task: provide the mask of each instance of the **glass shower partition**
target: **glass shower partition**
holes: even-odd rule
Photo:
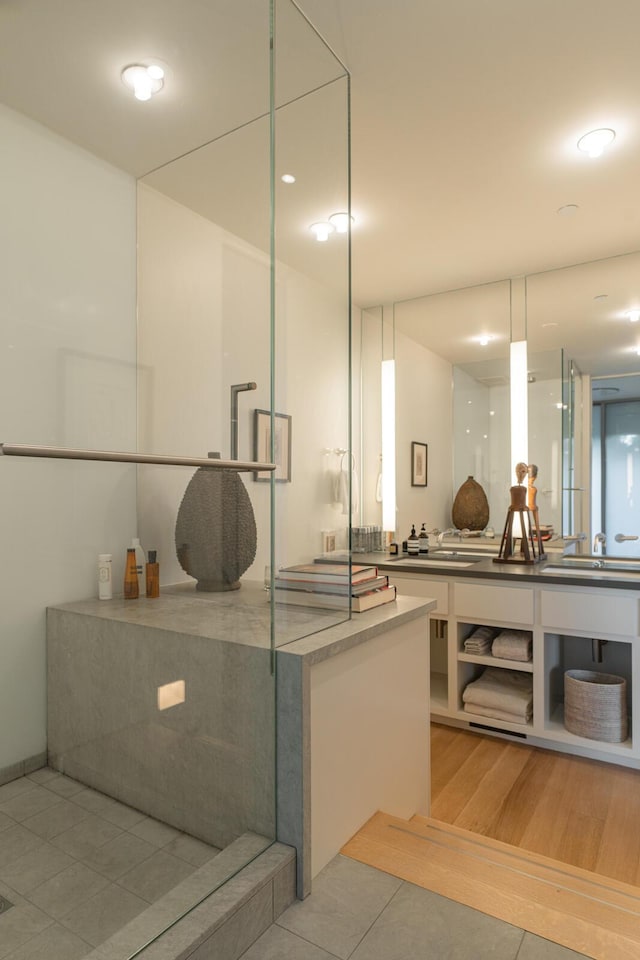
[[[7,734],[0,745],[0,804],[14,834],[60,850],[67,859],[56,875],[56,885],[82,873],[78,902],[64,904],[64,924],[80,942],[127,960],[275,840],[275,646],[349,617],[349,591],[330,606],[280,603],[275,586],[279,568],[319,560],[332,530],[340,564],[349,569],[350,481],[339,473],[351,461],[349,353],[349,234],[334,233],[324,245],[313,238],[309,224],[349,210],[348,76],[293,2],[246,0],[218,6],[186,0],[173,20],[172,5],[163,3],[156,44],[174,52],[163,93],[146,105],[132,101],[116,75],[110,99],[93,110],[96,127],[113,126],[115,147],[100,147],[81,112],[58,126],[46,107],[50,92],[43,84],[36,107],[20,100],[17,76],[0,86],[4,176],[0,189],[9,232],[2,242],[3,312],[2,441],[9,444],[124,452],[125,460],[1,457],[0,486],[5,504],[3,601],[4,633],[0,719]],[[146,598],[142,571],[139,599],[122,599],[126,552],[134,537],[160,561],[160,597]],[[71,34],[65,16],[89,32],[93,26],[87,6],[70,4],[51,25],[50,42],[63,48]],[[97,600],[97,555],[112,555],[113,599]],[[135,49],[135,12],[124,6],[114,33],[121,49]],[[37,58],[26,11],[15,12],[11,41]],[[240,460],[247,469],[208,469],[207,459]],[[52,880],[43,861],[33,904]],[[207,56],[191,62],[197,42],[205,37]],[[10,866],[31,851],[19,849]]]

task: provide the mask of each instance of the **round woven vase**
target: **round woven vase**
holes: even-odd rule
[[[461,485],[454,499],[452,510],[452,522],[456,529],[460,530],[467,529],[471,531],[483,530],[489,524],[489,505],[483,487],[470,475],[467,480]]]
[[[248,493],[238,473],[234,471],[199,468],[192,477],[186,489],[178,512],[175,531],[176,553],[181,566],[186,573],[197,580],[196,590],[218,592],[239,589],[240,578],[252,563],[256,555],[257,535],[254,513]]]

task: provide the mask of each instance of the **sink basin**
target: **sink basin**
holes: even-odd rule
[[[437,557],[425,556],[419,556],[411,557],[403,555],[402,557],[389,558],[389,562],[409,565],[424,564],[431,567],[458,568],[471,566],[478,560],[467,560],[463,558],[457,559],[452,558],[448,559],[441,559]]]
[[[556,575],[560,573],[575,576],[592,576],[599,573],[620,577],[640,576],[640,559],[604,557],[594,555],[592,556],[573,556],[547,562],[542,572]]]
[[[462,548],[458,550],[454,549],[442,549],[438,548],[436,552],[436,557],[456,557],[462,559],[469,557],[480,559],[485,559],[493,556],[497,556],[499,551],[497,544],[495,548],[479,549],[474,550]]]

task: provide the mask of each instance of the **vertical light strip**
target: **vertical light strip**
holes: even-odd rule
[[[382,447],[382,523],[384,532],[394,532],[396,521],[396,473],[395,430],[395,361],[391,359],[381,361],[381,425]]]
[[[526,340],[512,342],[510,346],[510,406],[511,428],[511,470],[513,471],[517,463],[522,462],[528,465],[528,381],[527,344]]]

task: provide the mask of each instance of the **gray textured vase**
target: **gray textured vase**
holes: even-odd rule
[[[257,535],[254,513],[248,493],[237,471],[200,468],[194,474],[185,491],[177,516],[175,534],[176,553],[181,566],[186,573],[197,580],[196,590],[216,592],[239,589],[240,578],[252,563],[256,555]]]
[[[452,521],[457,530],[466,529],[473,531],[483,530],[489,522],[489,505],[483,487],[470,475],[467,480],[461,485],[455,497],[452,509]]]

